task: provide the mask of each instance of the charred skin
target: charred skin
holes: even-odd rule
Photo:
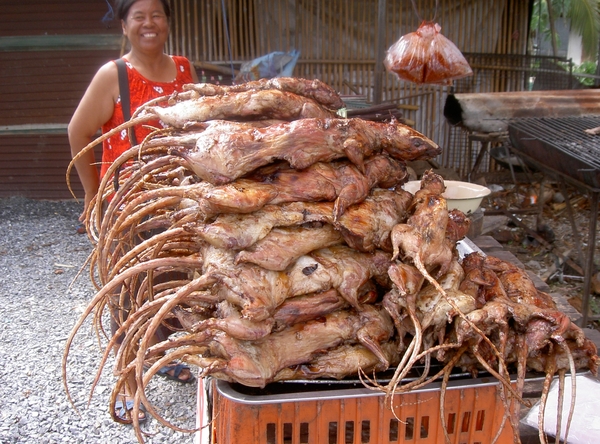
[[[372,190],[370,196],[361,203],[349,206],[336,223],[336,227],[340,230],[347,244],[351,247],[364,252],[370,252],[380,249],[389,252],[393,251],[390,236],[392,228],[396,225],[405,221],[408,216],[408,210],[412,197],[409,192],[399,189],[395,191],[377,188]]]
[[[204,96],[178,102],[167,107],[155,106],[145,108],[145,113],[159,119],[165,124],[175,128],[183,128],[191,122],[203,122],[211,120],[227,119],[254,120],[277,119],[288,121],[305,118],[328,118],[335,117],[335,113],[327,109],[311,99],[288,92],[270,89],[272,90],[257,91],[251,90],[217,96]]]
[[[461,211],[456,209],[448,211],[448,224],[446,228],[446,236],[453,245],[466,236],[469,230],[471,223],[471,219],[467,216]]]
[[[263,128],[248,128],[248,124],[224,121],[211,124],[204,132],[199,133],[195,146],[191,148],[184,146],[171,150],[172,154],[184,158],[189,169],[201,178],[215,184],[222,184],[230,182],[278,159],[288,161],[291,167],[302,170],[318,162],[327,162],[346,157],[360,169],[361,173],[365,171],[365,159],[383,151],[396,160],[407,161],[432,158],[441,153],[439,146],[421,134],[406,125],[395,123],[370,122],[359,119],[337,119],[303,118],[292,122],[273,125]],[[174,138],[167,138],[165,144],[179,145]],[[152,142],[160,144],[160,138]]]
[[[338,93],[333,90],[330,86],[317,79],[310,80],[306,79],[287,77],[280,77],[271,79],[260,79],[255,81],[251,81],[236,85],[226,86],[207,83],[191,84],[184,85],[183,89],[186,91],[194,91],[201,95],[208,96],[222,95],[248,91],[257,91],[273,89],[292,93],[309,98],[330,109],[339,109],[344,107],[345,105]]]
[[[358,341],[377,355],[386,356],[385,352],[377,350],[381,343],[387,342],[393,333],[391,321],[384,310],[372,309],[366,316],[351,310],[340,310],[332,313],[321,319],[298,324],[255,341],[242,341],[236,340],[220,332],[216,332],[210,341],[211,353],[212,357],[202,358],[203,357],[191,358],[193,363],[200,365],[203,369],[203,376],[211,375],[226,380],[238,382],[251,387],[262,387],[275,380],[277,374],[283,369],[308,362],[317,357],[323,350],[332,349],[348,341]]]
[[[431,170],[424,173],[421,183],[421,189],[416,192],[413,201],[414,211],[405,224],[396,225],[392,230],[391,237],[393,246],[394,258],[399,257],[409,259],[416,263],[421,263],[429,271],[437,269],[437,275],[441,276],[447,272],[453,258],[454,245],[449,240],[446,233],[449,218],[446,202],[442,195],[445,188],[442,178]]]
[[[291,168],[285,163],[273,164],[256,170],[245,178],[228,184],[216,186],[203,182],[185,189],[185,197],[195,200],[203,213],[209,217],[222,213],[251,213],[260,209],[269,204],[281,204],[293,202],[306,202],[335,201],[332,216],[335,223],[349,206],[361,202],[368,197],[371,187],[377,187],[381,183],[402,183],[406,177],[405,165],[387,156],[375,156],[366,161],[368,177],[360,172],[356,166],[347,161],[341,160],[337,162],[325,163],[320,162],[300,171]]]
[[[244,262],[253,263],[269,270],[283,271],[298,258],[315,250],[342,243],[343,239],[339,232],[334,229],[332,225],[327,224],[319,227],[308,227],[274,228],[270,233],[247,250],[240,251],[235,258],[236,264]]]
[[[413,195],[401,189],[395,190],[375,188],[363,202],[349,206],[338,220],[334,221],[333,214],[334,204],[330,202],[295,202],[278,205],[266,205],[261,209],[249,214],[220,214],[212,223],[194,225],[189,228],[215,247],[239,250],[247,249],[266,236],[273,228],[295,226],[307,223],[321,222],[334,225],[340,232],[349,246],[363,252],[370,252],[380,249],[391,252],[390,232],[394,225],[405,221],[408,215],[408,209]]]
[[[289,367],[278,372],[274,379],[275,381],[279,381],[299,379],[315,379],[330,378],[339,380],[349,376],[356,375],[361,371],[367,374],[386,370],[386,367],[376,355],[366,347],[362,345],[356,345],[344,344],[316,358],[308,363],[297,366]],[[381,347],[387,361],[392,365],[396,365],[398,361],[397,344],[390,342],[385,342]]]
[[[348,307],[347,303],[339,294],[335,288],[321,292],[303,295],[288,299],[280,306],[278,307],[273,316],[276,330],[282,330],[289,326],[293,325],[300,322],[307,322],[311,320],[320,318],[333,312]]]

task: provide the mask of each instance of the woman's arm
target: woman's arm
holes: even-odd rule
[[[119,93],[117,69],[113,62],[109,62],[100,68],[92,80],[72,117],[68,127],[68,134],[72,157],[76,156],[81,150],[91,142],[102,125],[110,119],[114,110],[114,105]],[[85,192],[85,200],[84,215],[91,200],[98,191],[99,177],[93,150],[89,150],[74,163]]]

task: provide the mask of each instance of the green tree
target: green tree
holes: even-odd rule
[[[531,29],[534,36],[541,29],[544,37],[552,42],[553,50],[555,57],[557,54],[558,37],[554,28],[554,20],[559,17],[566,17],[569,21],[572,30],[582,36],[582,42],[584,54],[595,59],[598,52],[598,42],[600,34],[600,10],[598,0],[535,0],[532,13]]]

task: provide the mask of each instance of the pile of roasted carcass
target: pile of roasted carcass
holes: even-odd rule
[[[64,359],[65,373],[69,347],[82,324],[92,314],[100,331],[109,307],[123,309],[118,332],[107,342],[101,370],[119,337],[123,338],[116,357],[114,399],[131,377],[137,378],[136,403],[166,424],[144,392],[152,376],[167,363],[178,359],[198,368],[199,374],[256,387],[280,380],[361,377],[366,385],[389,395],[419,388],[438,378],[446,382],[452,370],[485,371],[497,377],[506,403],[519,402],[526,370],[537,370],[551,376],[584,369],[597,370],[596,347],[556,306],[549,296],[537,290],[523,270],[496,258],[472,253],[459,262],[456,245],[468,230],[469,218],[457,210],[448,211],[444,197],[444,179],[431,170],[422,175],[421,188],[414,196],[400,187],[407,179],[406,162],[438,156],[440,147],[413,129],[402,124],[340,118],[335,111],[344,106],[338,95],[321,81],[281,77],[228,87],[205,84],[187,85],[188,91],[141,106],[131,121],[93,142],[88,149],[111,134],[124,133],[130,126],[159,118],[163,125],[113,163],[87,216],[86,227],[95,247],[91,260],[92,279],[99,289],[69,337]],[[156,342],[156,332],[163,325],[175,331],[168,339]],[[420,377],[405,383],[406,376],[416,363],[424,367]],[[383,385],[376,375],[384,369],[394,375]],[[516,386],[510,384],[510,373],[519,374]],[[514,430],[519,430],[514,416],[510,415]]]

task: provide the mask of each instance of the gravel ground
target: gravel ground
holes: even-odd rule
[[[77,337],[70,354],[68,372],[69,387],[80,416],[67,400],[61,373],[61,361],[67,338],[77,320],[95,293],[87,269],[76,279],[92,248],[87,236],[76,233],[77,219],[83,206],[73,201],[55,202],[11,198],[0,201],[0,302],[0,443],[137,443],[132,427],[113,422],[108,411],[108,402],[113,385],[112,366],[110,361],[88,406],[91,385],[102,353],[90,323],[86,323]],[[193,427],[195,423],[196,384],[184,385],[158,378],[147,393],[166,418],[183,427]],[[142,428],[149,433],[146,443],[193,443],[193,435],[172,431],[151,418]]]

